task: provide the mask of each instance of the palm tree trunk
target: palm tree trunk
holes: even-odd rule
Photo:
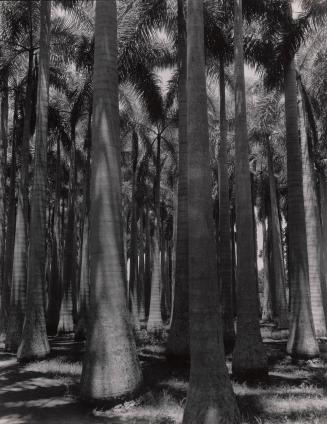
[[[47,314],[47,333],[50,335],[56,335],[58,327],[61,301],[61,283],[62,285],[60,270],[60,253],[59,249],[60,229],[59,222],[60,224],[60,198],[61,176],[60,168],[61,167],[60,141],[58,137],[57,141],[56,176],[56,183],[55,198],[52,234],[51,235],[51,269],[49,281],[48,303]]]
[[[16,220],[13,266],[12,285],[9,316],[11,324],[6,336],[6,349],[15,353],[20,343],[25,313],[27,274],[28,231],[29,219],[29,146],[31,135],[31,126],[33,87],[33,64],[34,54],[32,48],[32,39],[30,44],[27,83],[25,105],[24,125],[23,132],[21,169],[20,172]]]
[[[265,221],[262,222],[263,238],[263,269],[264,273],[263,278],[263,290],[262,319],[264,322],[268,322],[272,321],[273,317],[272,300],[272,296],[270,282],[270,269],[271,265],[269,262],[269,247],[270,249],[269,240],[269,230],[270,232],[269,226],[270,222],[268,218],[268,232],[267,230]]]
[[[188,220],[187,216],[188,212],[187,206],[188,202],[187,197],[187,111],[186,72],[186,23],[184,13],[184,0],[178,0],[179,63],[180,70],[179,81],[179,160],[178,164],[179,168],[177,202],[177,223],[175,277],[171,326],[167,346],[167,353],[169,356],[182,357],[189,357],[189,332],[188,279]]]
[[[136,194],[137,187],[136,183],[137,175],[138,151],[138,136],[135,130],[132,136],[132,188],[131,221],[130,246],[130,263],[129,286],[129,308],[131,312],[134,326],[137,330],[139,327],[139,321],[137,305],[137,291],[138,277],[137,273],[138,267],[138,240],[137,217],[137,203]]]
[[[267,140],[267,149],[268,167],[269,185],[271,228],[271,246],[272,264],[274,272],[274,282],[273,286],[274,294],[274,306],[275,318],[277,319],[278,329],[289,328],[288,317],[288,309],[286,297],[286,284],[285,269],[282,249],[281,230],[278,207],[276,184],[273,169],[272,154],[269,140]]]
[[[46,328],[44,304],[45,278],[46,250],[46,220],[47,180],[47,138],[48,116],[49,82],[49,61],[51,2],[42,0],[40,7],[41,22],[40,27],[40,41],[38,87],[37,118],[35,146],[34,175],[31,198],[30,244],[28,255],[27,304],[25,320],[22,335],[22,340],[17,353],[18,361],[25,361],[46,356],[50,350],[46,332]]]
[[[187,112],[188,146],[187,158],[188,162],[188,189],[189,291],[190,319],[190,344],[191,362],[190,381],[186,405],[183,420],[183,424],[208,424],[227,423],[234,424],[240,421],[239,414],[225,363],[223,341],[221,312],[219,306],[219,299],[217,279],[217,264],[215,251],[214,228],[212,214],[211,191],[211,179],[209,167],[209,136],[208,131],[204,47],[203,2],[198,0],[188,0],[187,35]]]
[[[9,297],[6,295],[5,274],[5,253],[6,231],[6,216],[7,202],[6,193],[7,171],[7,158],[8,136],[8,73],[6,73],[1,83],[1,105],[0,128],[1,133],[0,156],[1,169],[0,182],[0,259],[0,295],[1,300],[0,303],[0,340],[4,339],[6,330],[7,314],[9,305],[5,304]]]
[[[301,152],[298,130],[297,90],[295,64],[293,60],[287,67],[285,71],[285,109],[286,131],[287,159],[288,201],[288,267],[289,282],[291,293],[291,317],[290,332],[287,347],[287,352],[295,357],[314,357],[320,354],[316,339],[310,302],[308,261],[306,237],[305,216],[304,206]]]
[[[145,289],[145,314],[147,318],[149,314],[150,305],[151,289],[151,284],[152,262],[152,251],[151,247],[150,224],[149,207],[146,203],[145,210],[145,278],[145,283],[144,281]]]
[[[309,150],[309,143],[307,131],[307,120],[305,106],[305,100],[303,94],[302,84],[299,80],[299,115],[301,139],[302,166],[303,176],[303,192],[305,216],[309,273],[310,293],[311,307],[316,337],[325,337],[327,333],[324,307],[323,296],[324,283],[322,269],[321,258],[321,240],[322,236],[319,218],[318,202],[316,189],[315,172],[313,165],[312,153]]]
[[[222,298],[223,329],[225,352],[228,353],[232,352],[235,341],[234,316],[233,308],[232,289],[232,256],[231,245],[230,222],[229,182],[227,164],[227,127],[226,114],[225,83],[224,57],[221,54],[219,63],[220,81],[220,141],[218,157],[219,193],[219,211],[218,228],[219,240],[218,244],[219,248],[218,252],[219,258],[219,275]]]
[[[161,167],[160,155],[161,147],[161,135],[158,133],[157,142],[156,169],[156,174],[154,186],[155,204],[153,244],[153,266],[151,282],[151,292],[149,314],[147,325],[147,330],[150,332],[154,332],[161,331],[163,327],[161,312],[161,286],[162,282],[161,275],[160,246],[160,189]]]
[[[84,399],[105,400],[127,396],[138,389],[142,378],[127,304],[126,275],[124,260],[121,185],[119,129],[118,86],[117,63],[117,14],[116,1],[98,0],[96,4],[94,78],[92,148],[90,241],[91,273],[90,321],[81,380],[81,394]]]
[[[144,322],[146,318],[145,315],[145,269],[144,246],[144,220],[143,205],[139,211],[140,220],[139,231],[139,242],[140,246],[139,251],[139,256],[138,279],[137,290],[138,294],[137,296],[138,302],[138,311],[140,323]]]
[[[17,145],[19,137],[19,106],[21,93],[17,88],[15,94],[14,108],[13,125],[14,127],[12,139],[12,157],[10,175],[9,198],[7,212],[7,223],[6,240],[4,258],[4,273],[2,289],[2,312],[1,310],[3,323],[5,323],[5,327],[7,327],[10,309],[13,263],[15,237],[16,209],[16,161]],[[4,334],[6,333],[6,328],[3,328]]]
[[[260,378],[265,376],[268,370],[267,359],[261,337],[259,322],[259,311],[258,288],[256,270],[256,243],[254,237],[254,226],[251,187],[248,156],[249,150],[247,132],[247,121],[244,71],[243,35],[242,0],[234,0],[234,37],[235,59],[235,160],[236,186],[236,217],[237,239],[237,333],[232,365],[235,376],[247,379]]]

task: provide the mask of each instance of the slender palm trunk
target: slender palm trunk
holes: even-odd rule
[[[285,109],[286,131],[287,157],[288,203],[288,270],[289,282],[291,293],[291,319],[289,339],[287,345],[287,352],[295,357],[314,357],[320,354],[316,339],[310,301],[309,276],[306,234],[303,190],[301,150],[298,129],[297,92],[296,73],[294,59],[287,67],[285,71]]]
[[[270,249],[269,240],[269,218],[268,220],[268,232],[266,226],[265,219],[262,223],[263,239],[263,269],[264,273],[263,278],[263,293],[262,316],[262,320],[265,322],[269,322],[273,320],[272,297],[270,283],[270,268],[271,264],[269,262],[269,247]]]
[[[18,144],[20,124],[19,119],[19,106],[21,94],[17,88],[15,94],[14,108],[13,125],[14,127],[12,139],[12,156],[10,174],[9,200],[7,210],[7,224],[6,239],[4,257],[4,273],[2,289],[2,300],[1,298],[2,306],[2,322],[6,324],[3,329],[4,331],[2,338],[6,338],[6,328],[9,329],[7,325],[9,316],[10,308],[11,291],[12,283],[13,261],[15,238],[16,208],[16,165],[17,144]]]
[[[299,115],[301,139],[302,166],[303,178],[303,192],[305,216],[309,273],[310,293],[311,306],[316,337],[325,337],[327,334],[323,297],[323,293],[325,282],[323,278],[321,258],[320,252],[322,247],[321,242],[322,235],[319,217],[318,202],[316,189],[315,172],[313,164],[312,152],[310,150],[307,129],[307,119],[305,105],[305,101],[301,81],[299,81]]]
[[[34,172],[31,199],[30,243],[28,257],[27,300],[27,305],[21,343],[18,350],[17,355],[19,361],[25,361],[46,356],[50,351],[46,331],[44,303],[45,279],[46,249],[46,225],[47,175],[47,138],[48,116],[49,82],[49,51],[51,2],[42,0],[40,7],[41,22],[40,27],[40,43],[38,85],[37,116],[35,147]]]
[[[234,318],[232,292],[232,254],[231,245],[230,222],[229,182],[227,164],[227,130],[226,111],[225,88],[225,81],[224,58],[220,55],[220,112],[220,141],[218,157],[219,193],[219,211],[218,228],[219,240],[218,245],[219,265],[219,275],[222,298],[222,308],[224,332],[223,330],[224,340],[225,352],[229,353],[233,350],[235,339]]]
[[[137,301],[138,267],[138,239],[137,216],[137,201],[136,197],[137,183],[138,144],[138,136],[135,130],[132,136],[132,193],[131,216],[130,250],[130,263],[129,286],[129,308],[131,312],[133,320],[133,325],[137,330],[139,327],[139,321],[137,305]]]
[[[264,377],[268,370],[267,359],[261,337],[259,323],[259,312],[258,287],[256,271],[256,243],[254,237],[254,225],[251,186],[248,157],[249,151],[247,132],[246,99],[245,92],[243,37],[242,0],[234,0],[234,35],[235,57],[235,151],[236,197],[237,258],[237,333],[232,365],[234,374],[240,378],[250,379]]]
[[[161,168],[160,156],[161,146],[161,135],[158,133],[157,144],[156,167],[156,173],[154,190],[155,196],[155,204],[153,244],[153,266],[151,282],[151,290],[149,314],[147,325],[147,330],[151,332],[161,331],[163,327],[161,312],[161,287],[162,281],[161,277],[160,244],[160,190]]]
[[[288,309],[286,297],[286,284],[285,269],[282,250],[281,229],[278,207],[277,196],[276,183],[273,168],[272,154],[269,140],[267,140],[267,148],[268,168],[269,184],[270,206],[270,212],[269,212],[271,227],[269,230],[271,235],[271,248],[272,264],[274,275],[274,281],[272,287],[274,294],[274,304],[273,306],[275,318],[280,329],[289,327],[288,316]]]
[[[145,314],[148,318],[150,306],[151,288],[152,261],[151,237],[150,234],[150,212],[149,207],[146,203],[145,210],[145,274],[144,278],[145,294]]]
[[[142,378],[134,341],[130,317],[127,305],[126,276],[124,260],[121,185],[119,129],[118,86],[117,61],[117,16],[116,1],[97,0],[96,7],[94,80],[92,146],[90,244],[91,268],[91,288],[89,328],[81,380],[81,394],[84,399],[105,400],[127,396],[138,389]]]
[[[138,212],[140,217],[139,222],[139,257],[138,276],[137,293],[138,293],[137,297],[138,303],[138,311],[140,323],[144,322],[146,317],[145,316],[145,259],[144,255],[145,251],[144,246],[144,220],[143,205]]]
[[[1,105],[0,128],[0,161],[1,165],[0,186],[0,300],[0,340],[4,339],[5,335],[7,318],[7,313],[9,305],[5,304],[9,297],[6,295],[5,274],[5,252],[6,230],[6,209],[7,205],[6,190],[7,174],[6,176],[7,166],[8,129],[8,74],[5,74],[1,84]]]
[[[188,139],[188,204],[189,276],[190,336],[191,365],[189,390],[183,420],[183,424],[213,424],[224,423],[233,424],[238,423],[240,419],[232,388],[225,363],[223,343],[222,323],[217,282],[217,268],[211,198],[211,180],[209,166],[209,140],[207,114],[207,103],[205,73],[204,48],[203,2],[198,0],[188,0],[187,35],[187,117]]]
[[[60,253],[59,249],[60,235],[60,198],[61,176],[61,171],[60,173],[61,164],[60,141],[58,137],[57,142],[56,175],[56,180],[55,201],[53,215],[53,225],[51,237],[51,269],[49,279],[48,304],[47,313],[47,333],[50,335],[56,335],[58,330],[61,296],[61,286],[60,263]]]
[[[189,356],[189,331],[188,280],[188,220],[187,216],[188,212],[187,187],[187,118],[186,65],[186,22],[184,14],[184,0],[178,0],[178,20],[179,42],[179,65],[180,69],[179,84],[179,165],[177,208],[176,258],[175,269],[175,279],[173,299],[173,306],[171,326],[167,346],[167,355],[179,357]]]

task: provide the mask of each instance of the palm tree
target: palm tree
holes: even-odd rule
[[[187,186],[187,131],[186,90],[186,22],[184,14],[184,0],[178,0],[178,16],[179,56],[179,144],[178,194],[177,205],[177,224],[176,247],[175,280],[175,285],[174,298],[171,326],[167,346],[167,354],[170,356],[189,356],[189,321],[188,292],[188,251]]]
[[[30,244],[28,258],[27,301],[27,307],[21,342],[17,354],[18,361],[24,361],[46,356],[50,350],[46,332],[45,313],[44,307],[45,303],[45,267],[46,257],[45,253],[46,239],[46,218],[47,154],[48,99],[49,95],[49,46],[50,30],[51,2],[42,0],[40,6],[40,14],[41,18],[40,31],[39,69],[38,80],[37,119],[35,146],[34,175],[31,198]]]
[[[190,342],[191,362],[190,383],[183,422],[189,424],[213,424],[218,422],[235,423],[239,422],[239,415],[225,363],[224,356],[221,316],[218,305],[217,265],[216,264],[210,186],[209,159],[209,146],[204,51],[203,2],[196,0],[188,0],[187,33],[187,119],[188,149],[187,153],[188,167],[188,197],[189,219],[188,224],[189,248]]]
[[[126,280],[123,249],[123,233],[121,209],[121,187],[119,135],[118,83],[117,66],[117,16],[116,1],[98,0],[96,4],[94,83],[93,111],[94,115],[92,138],[93,152],[91,178],[91,221],[90,226],[91,284],[90,319],[85,358],[83,364],[81,383],[81,394],[83,398],[103,400],[127,395],[137,390],[141,382],[141,373],[136,351],[126,299]]]
[[[261,337],[259,323],[259,305],[257,287],[257,280],[255,264],[255,245],[253,224],[253,213],[251,187],[248,156],[249,152],[248,141],[244,70],[243,41],[242,0],[234,0],[234,38],[235,60],[235,162],[236,184],[236,217],[237,239],[237,334],[232,364],[234,374],[242,378],[255,378],[264,376],[267,372],[267,359]]]

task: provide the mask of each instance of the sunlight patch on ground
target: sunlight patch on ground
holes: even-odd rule
[[[31,422],[29,417],[28,416],[22,417],[19,415],[5,415],[7,416],[0,417],[0,424],[20,424],[29,423]]]
[[[68,405],[69,404],[74,403],[74,399],[69,397],[63,397],[61,398],[53,398],[34,400],[20,401],[16,401],[4,402],[3,401],[2,406],[6,408],[22,408],[20,407],[29,408],[52,408],[60,406]]]
[[[80,376],[82,369],[82,364],[79,362],[68,362],[58,359],[52,359],[46,360],[36,362],[26,365],[23,369],[23,371],[31,371],[40,373],[57,375],[74,376]]]

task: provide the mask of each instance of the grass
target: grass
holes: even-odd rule
[[[278,354],[275,345],[270,355],[273,359],[270,369],[270,376],[268,382],[249,385],[250,384],[233,382],[233,386],[242,415],[244,424],[327,424],[327,376],[326,363],[323,359],[319,360],[295,363],[289,358],[282,357],[282,349]],[[152,377],[151,382],[146,383],[145,392],[137,399],[117,405],[109,410],[93,409],[93,416],[112,419],[112,422],[143,422],[168,424],[181,423],[185,404],[188,385],[187,372],[182,372],[179,368],[170,369],[170,365],[165,362],[162,346],[151,343],[146,345],[145,341],[140,348],[140,352]],[[81,361],[71,361],[67,358],[59,357],[40,361],[29,364],[21,368],[21,372],[31,372],[42,377],[48,377],[53,378],[53,384],[60,382],[67,386],[67,392],[71,396],[75,393],[81,372]]]

